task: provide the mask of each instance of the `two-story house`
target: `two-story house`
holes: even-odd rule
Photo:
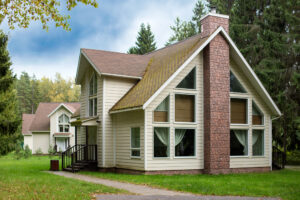
[[[85,159],[96,161],[100,170],[117,170],[148,173],[226,173],[262,171],[270,171],[272,166],[272,119],[281,115],[279,110],[262,84],[228,34],[229,24],[229,16],[213,13],[209,13],[201,19],[202,33],[144,55],[136,55],[105,51],[99,50],[81,49],[79,59],[76,78],[76,83],[81,85],[80,115],[73,123],[76,127],[76,143],[88,152],[82,153],[92,155],[88,158],[76,155],[79,162]],[[86,144],[90,147],[83,148]],[[72,152],[78,152],[76,148]]]
[[[33,154],[40,152],[44,154],[48,154],[49,147],[55,148],[59,152],[65,151],[69,146],[73,146],[75,143],[75,128],[70,126],[70,121],[71,117],[77,109],[80,109],[80,103],[40,103],[37,109],[35,114],[23,114],[22,119],[22,133],[24,137],[24,148],[27,144],[30,149],[31,149]]]

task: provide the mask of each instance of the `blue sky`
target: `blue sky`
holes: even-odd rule
[[[107,50],[121,52],[126,52],[128,48],[134,45],[139,27],[142,22],[150,24],[158,46],[162,48],[172,33],[169,26],[174,24],[175,17],[179,17],[184,20],[190,20],[193,14],[192,11],[197,0],[125,0],[98,0],[99,7],[95,8],[79,4],[71,12],[63,11],[71,16],[70,23],[72,30],[71,32],[67,32],[62,29],[51,25],[48,32],[42,29],[42,25],[38,22],[33,22],[28,29],[21,29],[9,30],[5,21],[0,26],[9,37],[9,42],[8,47],[13,64],[13,71],[18,75],[23,71],[27,71],[30,75],[34,74],[39,78],[45,76],[53,79],[56,72],[60,72],[64,78],[74,78],[75,76],[80,48],[87,48]]]

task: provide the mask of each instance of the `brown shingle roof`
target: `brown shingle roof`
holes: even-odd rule
[[[22,134],[24,135],[28,135],[32,133],[29,131],[30,125],[31,125],[33,120],[35,116],[35,114],[23,114],[22,117]]]
[[[100,50],[86,49],[81,49],[82,53],[84,53],[93,64],[98,69],[100,73],[105,74],[112,74],[128,76],[142,77],[149,61],[151,56],[143,55],[127,54],[123,53],[113,52]]]
[[[120,110],[130,108],[139,107],[143,105],[168,79],[193,53],[197,49],[209,38],[207,37],[202,39],[200,34],[199,34],[185,40],[153,52],[144,56],[149,57],[150,55],[150,59],[148,63],[147,62],[147,67],[142,79],[133,87],[115,104],[111,110],[112,111]]]
[[[74,112],[80,107],[80,103],[75,102],[73,103],[40,103],[36,111],[36,113],[34,118],[32,122],[29,130],[32,131],[49,131],[50,129],[50,119],[48,116],[51,112],[55,110],[60,104],[64,104],[66,106],[73,112]]]

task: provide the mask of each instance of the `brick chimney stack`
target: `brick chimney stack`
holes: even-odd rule
[[[203,53],[204,67],[204,172],[211,174],[228,173],[230,170],[230,112],[230,82],[229,75],[230,77],[229,56],[229,45],[225,39],[221,34],[217,34],[205,48]],[[225,15],[217,14],[213,8],[212,11],[205,16],[201,18],[201,22],[202,36],[205,37],[211,35],[217,28],[221,26],[228,32],[229,28],[229,16]]]

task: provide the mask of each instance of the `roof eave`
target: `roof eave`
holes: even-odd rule
[[[53,110],[48,116],[49,117],[53,115],[56,111],[62,107],[62,106],[66,109],[72,114],[74,113],[64,104],[62,102],[58,107]]]

